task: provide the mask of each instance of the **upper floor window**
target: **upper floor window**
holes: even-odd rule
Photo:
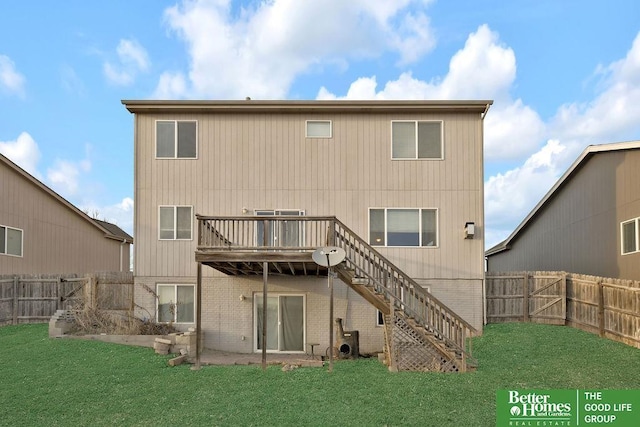
[[[370,221],[369,219],[370,233],[369,238],[371,246],[420,247],[433,247],[438,246],[438,220],[437,209],[392,209],[370,209]]]
[[[160,120],[156,122],[156,158],[197,158],[197,121],[188,121]]]
[[[159,240],[192,240],[192,222],[193,218],[191,206],[159,206]]]
[[[332,122],[329,120],[306,120],[306,138],[332,138]]]
[[[15,256],[22,257],[23,253],[23,230],[6,226],[0,225],[0,254],[10,255]]]
[[[442,133],[443,125],[442,121],[392,121],[392,159],[443,159],[443,137]]]
[[[640,251],[640,248],[638,236],[640,218],[636,218],[621,223],[621,251],[623,255],[632,253]]]

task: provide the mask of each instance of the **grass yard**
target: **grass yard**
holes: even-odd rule
[[[46,324],[0,327],[0,424],[13,426],[68,425],[135,425],[146,426],[199,425],[394,426],[493,426],[495,422],[495,392],[503,388],[574,389],[640,389],[640,350],[607,340],[572,328],[531,324],[497,324],[486,327],[484,335],[474,340],[474,353],[481,365],[476,372],[467,374],[391,373],[375,359],[336,362],[332,375],[322,368],[303,368],[283,373],[278,366],[270,366],[265,373],[258,366],[204,367],[199,371],[190,371],[190,365],[167,367],[168,356],[156,355],[153,350],[92,341],[48,339]]]

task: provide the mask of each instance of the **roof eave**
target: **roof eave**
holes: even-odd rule
[[[200,112],[232,113],[237,112],[285,112],[292,113],[313,112],[317,113],[328,112],[384,112],[388,111],[401,112],[431,111],[448,112],[463,112],[485,114],[493,103],[492,100],[393,100],[376,100],[354,101],[346,100],[306,101],[289,100],[285,101],[265,100],[226,101],[222,100],[121,100],[122,104],[132,113],[173,112],[191,113]]]
[[[19,166],[6,157],[0,154],[0,160],[13,170],[49,195],[93,225],[105,234],[105,237],[112,238],[122,241],[122,238],[114,235],[104,227],[92,220],[89,216],[46,185],[34,177]]]

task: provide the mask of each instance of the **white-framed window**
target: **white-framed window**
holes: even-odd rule
[[[193,206],[159,206],[159,240],[192,240]]]
[[[162,120],[156,121],[156,158],[161,159],[193,159],[197,158],[197,121]]]
[[[332,122],[329,120],[306,120],[306,138],[332,138]]]
[[[443,121],[391,121],[392,159],[443,159]]]
[[[0,254],[21,257],[23,256],[23,230],[7,226],[0,225]]]
[[[158,322],[167,323],[195,323],[195,285],[191,284],[156,284],[157,302],[157,317]]]
[[[640,218],[636,218],[622,222],[620,226],[621,240],[621,251],[622,255],[625,255],[633,253],[640,252],[639,228]]]
[[[438,247],[438,209],[416,208],[369,208],[369,243],[373,246],[406,247]]]

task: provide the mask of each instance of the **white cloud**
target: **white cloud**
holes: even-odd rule
[[[485,120],[485,161],[524,159],[538,148],[545,135],[546,125],[535,111],[518,99],[511,103],[497,103],[490,111]]]
[[[229,0],[185,2],[165,10],[166,24],[188,45],[190,64],[187,86],[175,84],[179,73],[173,72],[160,81],[155,93],[164,93],[176,96],[232,98],[239,99],[250,96],[255,99],[284,98],[297,75],[328,64],[343,64],[346,58],[377,57],[386,52],[398,53],[400,63],[408,63],[417,60],[433,48],[434,41],[429,21],[421,11],[408,11],[410,4],[425,7],[427,3],[407,0],[392,2],[326,0],[321,2],[302,2],[298,0],[276,0],[261,2],[252,8],[242,9],[236,16],[232,16]]]
[[[21,97],[24,97],[25,91],[24,87],[26,81],[25,77],[16,70],[15,64],[8,56],[0,55],[0,91],[16,94]]]
[[[184,75],[180,73],[165,72],[160,77],[159,83],[153,96],[154,99],[174,99],[179,98],[187,92],[187,83]]]
[[[605,67],[601,66],[595,71],[603,77],[598,95],[591,101],[583,104],[571,103],[562,106],[551,123],[551,131],[565,139],[574,141],[578,140],[587,143],[600,143],[620,140],[628,138],[630,134],[636,136],[640,126],[640,33],[638,33],[626,57]]]
[[[364,77],[357,80],[352,84],[346,96],[340,97],[330,93],[325,87],[320,89],[318,98],[328,99],[332,98],[353,99],[358,95],[370,99],[494,99],[509,103],[509,91],[515,79],[516,71],[515,55],[513,50],[501,44],[497,33],[491,31],[487,25],[481,25],[476,32],[469,35],[464,47],[452,57],[447,75],[442,79],[437,78],[427,82],[414,78],[411,72],[403,72],[396,81],[389,81],[381,91],[376,92],[375,77]]]
[[[65,64],[61,66],[60,71],[59,70],[62,87],[69,92],[79,95],[84,95],[85,91],[84,83],[83,82],[76,72],[75,69],[70,66]]]
[[[0,141],[0,153],[1,153],[26,171],[37,178],[39,177],[37,166],[41,156],[38,146],[29,133],[25,132],[22,132],[15,141]]]
[[[137,41],[133,40],[121,39],[116,50],[118,58],[118,62],[114,64],[108,61],[104,62],[103,69],[105,75],[110,82],[117,85],[126,86],[133,83],[138,73],[148,71],[150,64],[147,52]]]
[[[78,161],[73,161],[61,159],[56,159],[52,167],[48,168],[46,176],[47,182],[53,189],[64,197],[69,198],[78,194],[82,175],[90,172],[92,166],[89,157],[90,146],[86,146],[86,157]]]

